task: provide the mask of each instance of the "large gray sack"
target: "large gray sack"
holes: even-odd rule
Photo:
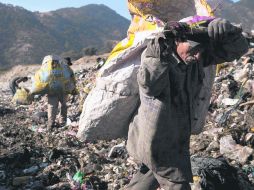
[[[114,61],[117,64],[111,63],[107,68],[107,65],[102,68],[102,75],[97,78],[95,87],[89,94],[85,101],[79,123],[79,128],[77,136],[81,141],[108,140],[125,137],[128,135],[128,128],[131,121],[139,106],[139,93],[137,79],[137,74],[141,61],[141,55],[145,48],[149,38],[142,42],[142,45],[137,45],[137,46],[131,50],[125,52]],[[202,88],[198,97],[194,102],[195,110],[195,117],[197,118],[192,125],[192,134],[199,134],[202,130],[205,124],[205,120],[208,110],[211,94],[211,90],[215,75],[215,66],[209,66],[204,69],[205,75]],[[150,39],[155,37],[151,36]]]
[[[96,84],[95,88],[91,91],[85,101],[79,124],[78,138],[83,141],[87,140],[90,141],[102,139],[107,140],[119,138],[127,136],[129,123],[134,113],[137,109],[139,104],[139,100],[137,78],[137,73],[140,63],[140,57],[135,57],[132,59],[125,63],[123,68],[116,69],[115,71],[111,72],[105,76],[97,78]]]

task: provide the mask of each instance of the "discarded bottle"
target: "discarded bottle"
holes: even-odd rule
[[[85,174],[83,172],[79,171],[74,175],[73,180],[80,183],[81,184],[83,184],[84,180],[83,177],[84,179]]]
[[[34,174],[38,172],[39,168],[38,166],[33,166],[27,169],[24,169],[23,172],[25,174]]]

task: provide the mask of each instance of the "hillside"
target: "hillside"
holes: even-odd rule
[[[125,37],[130,21],[119,15],[114,11],[104,5],[97,5],[93,4],[78,8],[66,8],[44,13],[36,12],[31,12],[21,7],[16,7],[0,3],[0,47],[2,51],[0,53],[0,69],[4,69],[14,65],[23,64],[36,64],[40,63],[43,57],[48,54],[59,54],[63,56],[68,56],[77,59],[86,55],[95,53],[96,50],[98,54],[109,52],[115,43]],[[244,30],[248,31],[254,28],[254,11],[253,13],[254,4],[254,0],[241,0],[236,3],[230,0],[223,0],[216,12],[216,16],[223,17],[235,23],[242,23]],[[214,8],[222,0],[208,0]],[[191,10],[185,9],[187,15],[192,15]]]
[[[0,3],[0,47],[2,51],[0,53],[0,69],[6,68],[18,64],[35,64],[40,63],[43,56],[47,54],[61,54],[65,56],[70,56],[74,58],[82,57],[86,53],[90,53],[89,49],[95,48],[100,53],[101,53],[110,51],[115,43],[126,36],[126,31],[129,25],[129,21],[116,13],[116,12],[103,5],[89,5],[79,8],[67,8],[45,13],[31,12],[20,7],[16,7]]]
[[[244,30],[250,31],[250,30],[254,29],[254,11],[253,13],[254,5],[254,1],[252,0],[241,0],[235,3],[233,1],[229,0],[223,0],[221,5],[220,5],[216,11],[216,16],[219,16],[227,19],[232,22],[239,24],[240,22],[242,25]],[[209,0],[210,3],[213,8],[216,7],[221,0]]]

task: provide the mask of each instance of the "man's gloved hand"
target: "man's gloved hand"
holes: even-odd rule
[[[208,28],[208,34],[211,39],[215,41],[219,41],[224,40],[230,35],[238,34],[241,33],[241,29],[231,24],[228,20],[220,18],[216,18],[218,19],[215,19],[211,22],[209,23]]]
[[[189,28],[187,24],[185,23],[173,21],[169,21],[171,22],[167,22],[164,28],[164,34],[166,38],[184,38],[184,35],[186,31],[188,31]]]

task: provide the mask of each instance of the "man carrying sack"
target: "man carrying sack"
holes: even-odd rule
[[[202,39],[201,34],[197,35],[184,35],[188,28],[186,24],[177,22],[168,22],[165,27],[163,32],[149,42],[146,49],[143,53],[141,59],[141,65],[137,76],[138,80],[141,103],[139,107],[138,112],[129,128],[127,147],[129,154],[137,161],[142,164],[140,169],[127,186],[125,190],[155,190],[160,187],[166,190],[191,190],[189,183],[192,181],[189,147],[191,131],[197,120],[203,120],[206,116],[206,111],[198,112],[198,107],[203,104],[209,105],[210,96],[200,96],[200,92],[207,90],[204,86],[204,68],[209,66],[239,58],[247,51],[248,45],[240,30],[225,19],[217,18],[212,19],[208,22],[206,35],[207,39]],[[211,94],[210,89],[206,94]]]

